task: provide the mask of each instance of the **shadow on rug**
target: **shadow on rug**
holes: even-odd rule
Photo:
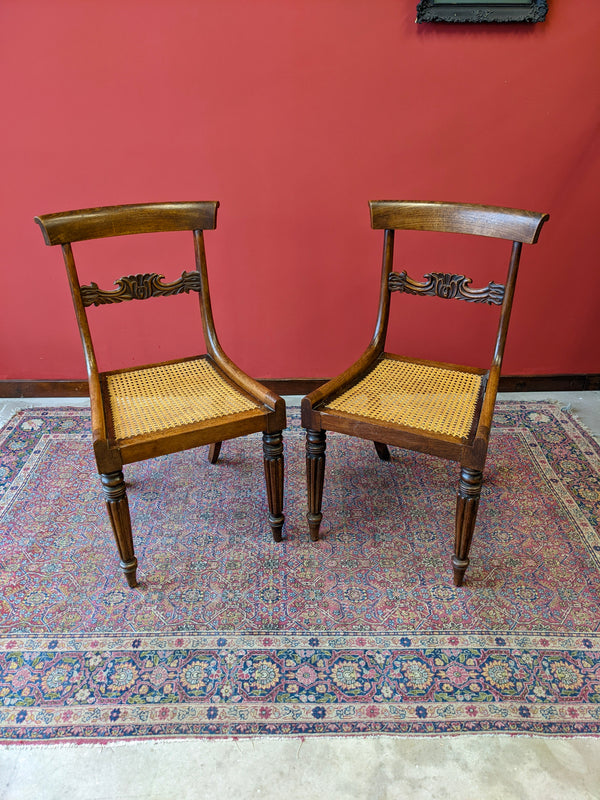
[[[510,732],[570,735],[600,732],[600,536],[600,448],[572,417],[547,402],[498,402],[478,520],[465,587],[453,587],[451,561],[457,466],[430,457],[393,448],[391,463],[381,462],[370,443],[332,434],[328,438],[322,541],[311,545],[305,524],[304,437],[295,411],[286,434],[286,541],[273,543],[267,520],[260,437],[225,442],[218,466],[207,464],[207,447],[126,467],[141,587],[129,591],[122,577],[91,451],[88,412],[80,409],[31,409],[19,413],[0,433],[0,741],[76,741],[115,738],[243,735]]]

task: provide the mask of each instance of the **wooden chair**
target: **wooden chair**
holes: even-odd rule
[[[94,453],[124,573],[130,587],[135,587],[137,562],[134,552],[128,502],[122,468],[125,464],[209,444],[209,463],[216,463],[223,440],[262,431],[270,526],[275,540],[280,542],[283,523],[283,461],[282,430],[286,425],[285,403],[281,398],[242,372],[224,353],[216,334],[211,307],[203,233],[216,228],[218,202],[178,202],[96,208],[45,215],[34,218],[41,228],[47,245],[61,245],[69,280],[88,370]],[[207,354],[179,360],[108,372],[99,372],[87,318],[87,307],[191,292],[199,292],[202,324]],[[134,234],[192,230],[195,250],[195,269],[166,284],[158,273],[125,276],[115,282],[116,290],[101,290],[96,283],[80,286],[71,243],[83,240]]]
[[[390,459],[388,444],[442,457],[459,463],[461,467],[456,510],[454,554],[452,560],[455,585],[461,586],[469,561],[468,556],[477,513],[490,432],[522,245],[535,243],[548,215],[513,209],[451,203],[432,203],[379,201],[370,203],[372,229],[384,229],[383,262],[377,324],[371,344],[359,360],[344,372],[304,398],[302,402],[302,425],[307,429],[306,454],[310,537],[314,541],[319,539],[327,431],[334,431],[373,441],[379,457],[384,460]],[[489,370],[403,357],[385,352],[391,292],[433,296],[501,306],[493,363]],[[439,231],[500,238],[513,241],[506,285],[490,282],[485,288],[471,288],[471,280],[465,276],[433,272],[426,274],[423,282],[412,279],[406,272],[393,272],[395,230]]]

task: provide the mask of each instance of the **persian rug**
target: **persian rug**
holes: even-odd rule
[[[498,401],[481,504],[465,587],[454,588],[450,563],[458,467],[429,456],[393,449],[390,463],[380,461],[371,443],[329,434],[321,542],[310,543],[305,523],[304,436],[294,409],[286,435],[286,541],[274,544],[267,522],[260,436],[225,442],[217,466],[208,464],[206,447],[126,467],[141,586],[129,591],[122,576],[92,456],[88,411],[79,409],[30,409],[17,414],[0,433],[0,742],[15,742],[258,735],[432,734],[494,732],[567,735],[597,734],[600,729],[600,447],[570,415],[551,403]]]

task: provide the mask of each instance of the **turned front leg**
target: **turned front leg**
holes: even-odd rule
[[[133,588],[138,585],[136,574],[137,562],[134,552],[130,515],[123,472],[119,470],[111,473],[105,473],[100,475],[107,508],[120,557],[120,565],[125,575],[129,586]]]
[[[274,540],[278,542],[282,541],[282,529],[285,519],[283,513],[284,471],[283,443],[281,430],[270,433],[263,433],[263,443],[264,465],[269,511],[269,520]]]
[[[319,530],[322,518],[321,510],[324,480],[326,442],[326,432],[321,430],[314,430],[308,429],[306,436],[306,463],[308,506],[307,520],[309,525],[310,537],[312,541],[319,541]]]
[[[468,556],[474,531],[483,479],[482,471],[462,467],[457,498],[454,554],[452,558],[455,586],[462,586],[464,575],[469,563]]]

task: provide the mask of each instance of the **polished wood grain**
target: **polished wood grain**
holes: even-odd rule
[[[204,230],[216,229],[218,201],[187,202],[136,204],[100,207],[48,214],[35,218],[35,222],[40,225],[46,244],[50,245],[65,244],[85,240],[116,236],[169,231]]]
[[[549,218],[548,214],[532,212],[519,209],[460,203],[393,201],[372,201],[370,204],[372,229],[412,230],[450,232],[501,238],[531,244],[536,242],[543,224]]]
[[[269,509],[268,519],[275,541],[281,541],[283,524],[283,450],[281,433],[286,424],[285,403],[279,395],[247,375],[228,358],[219,342],[212,313],[203,230],[215,228],[218,202],[179,202],[105,207],[43,215],[35,218],[43,233],[46,244],[61,246],[86,362],[91,411],[93,449],[120,558],[121,567],[130,587],[137,586],[137,561],[134,553],[130,514],[122,468],[126,464],[209,444],[208,458],[211,464],[217,463],[222,441],[262,431],[264,438],[264,459]],[[90,305],[106,306],[114,303],[175,295],[192,290],[199,294],[200,323],[205,337],[208,363],[224,384],[251,401],[252,409],[119,439],[115,432],[108,390],[108,379],[116,375],[139,370],[142,366],[106,372],[99,371],[86,309]],[[162,274],[145,273],[117,278],[117,290],[101,290],[95,282],[84,286],[80,284],[71,242],[105,237],[185,230],[192,232],[195,271],[186,272],[174,282],[164,283]],[[152,367],[181,364],[198,357],[188,357],[179,360],[143,366]],[[127,346],[127,328],[123,326],[123,347]],[[160,402],[167,402],[168,388]]]
[[[549,215],[514,209],[468,204],[395,201],[375,201],[370,203],[372,228],[384,230],[383,256],[377,319],[371,343],[360,358],[345,371],[308,394],[302,401],[302,424],[306,428],[308,512],[307,517],[311,540],[318,540],[322,515],[321,509],[324,481],[326,431],[332,431],[373,441],[378,455],[383,460],[389,460],[389,445],[417,451],[457,462],[460,468],[452,565],[454,584],[461,587],[469,562],[469,552],[474,532],[494,410],[515,290],[522,245],[535,243]],[[371,373],[384,359],[402,361],[406,366],[419,365],[481,376],[481,389],[474,406],[474,417],[468,434],[463,437],[409,426],[331,408],[330,404]],[[500,305],[500,311],[492,363],[488,369],[416,359],[386,352],[385,345],[390,312],[390,296],[395,292]],[[485,288],[471,289],[471,279],[464,275],[427,272],[425,281],[408,279],[405,273],[393,273],[396,230],[435,231],[506,239],[512,242],[506,279],[502,285],[491,281]]]

